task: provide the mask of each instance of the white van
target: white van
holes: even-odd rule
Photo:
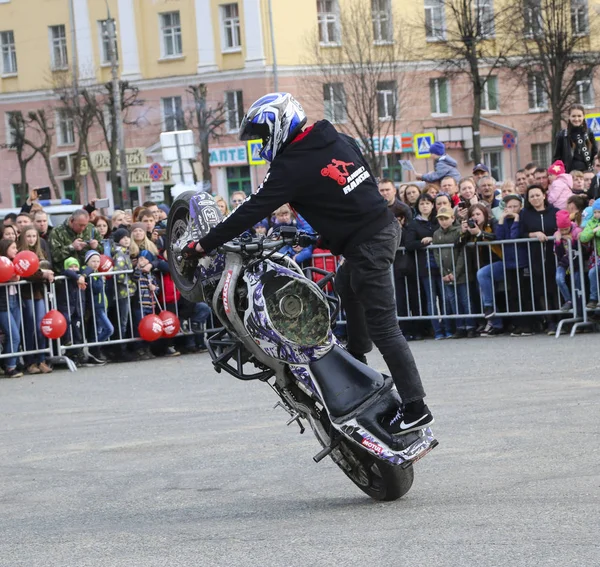
[[[65,221],[75,210],[82,209],[82,205],[71,204],[49,205],[44,207],[44,200],[39,203],[43,206],[44,210],[48,215],[49,225],[54,227],[59,225]],[[8,214],[13,213],[17,215],[21,212],[21,207],[17,208],[8,208],[0,209],[0,220],[3,220]]]

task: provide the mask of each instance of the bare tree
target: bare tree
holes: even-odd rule
[[[200,151],[200,159],[202,174],[203,189],[210,193],[212,189],[212,174],[210,166],[210,154],[209,147],[211,141],[219,140],[221,127],[226,121],[226,115],[227,111],[225,105],[221,102],[211,104],[208,100],[208,92],[206,84],[202,84],[189,86],[185,91],[193,96],[195,106],[194,111],[195,125],[198,131],[198,139]]]
[[[473,109],[471,123],[473,134],[473,156],[476,163],[481,162],[481,144],[480,129],[482,102],[497,103],[497,92],[492,78],[505,63],[512,52],[517,41],[513,34],[506,33],[510,24],[513,7],[520,0],[507,0],[499,2],[494,13],[492,2],[480,0],[439,0],[438,6],[426,14],[424,25],[428,39],[436,40],[428,43],[428,57],[437,62],[439,69],[448,80],[461,76],[467,77],[472,89],[472,101]]]
[[[517,81],[528,88],[530,106],[534,105],[540,107],[549,106],[553,140],[562,127],[562,117],[571,103],[580,102],[592,93],[592,78],[600,63],[600,51],[590,48],[590,38],[596,36],[599,30],[598,17],[595,11],[588,10],[588,3],[580,0],[522,0],[513,4],[510,29],[519,46],[519,54],[506,63]]]
[[[395,138],[397,122],[401,113],[402,94],[406,91],[405,84],[407,52],[404,44],[408,42],[406,25],[401,29],[389,12],[371,10],[378,4],[362,0],[352,0],[343,4],[339,19],[339,27],[323,26],[319,28],[319,36],[308,38],[308,50],[311,67],[310,74],[307,78],[318,102],[325,101],[325,116],[347,133],[359,138],[369,165],[375,175],[381,175],[384,154],[401,148],[385,145],[386,140]]]
[[[27,170],[27,166],[36,155],[39,152],[28,143],[29,127],[29,123],[24,117],[21,111],[17,111],[10,114],[9,125],[12,135],[12,142],[1,147],[8,148],[15,150],[19,166],[20,173],[19,196],[22,203],[24,203],[28,197]]]

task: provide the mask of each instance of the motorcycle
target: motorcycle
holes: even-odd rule
[[[219,247],[216,252],[200,259],[190,257],[183,252],[189,241],[197,241],[222,220],[222,214],[209,193],[189,191],[180,195],[170,209],[167,227],[168,261],[173,280],[183,296],[191,302],[203,301],[209,303],[223,327],[206,341],[216,372],[226,372],[241,380],[257,380],[268,384],[279,398],[275,406],[284,409],[289,416],[287,426],[296,423],[303,434],[307,422],[322,448],[313,458],[316,463],[329,456],[354,484],[373,499],[381,501],[397,500],[408,492],[414,481],[413,464],[438,444],[429,427],[405,435],[393,436],[382,427],[378,418],[398,407],[401,402],[391,378],[356,360],[339,343],[331,331],[340,309],[339,298],[324,291],[333,281],[333,274],[314,268],[310,269],[324,276],[315,284],[291,258],[278,252],[283,246],[308,245],[314,237],[297,233],[295,227],[285,227],[276,235],[260,238],[244,235]]]

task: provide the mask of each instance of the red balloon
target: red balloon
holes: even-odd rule
[[[65,334],[67,327],[67,321],[61,312],[57,310],[50,310],[43,318],[41,322],[41,331],[44,336],[51,339],[57,339],[61,337]]]
[[[151,342],[161,338],[163,331],[163,321],[156,315],[150,314],[142,318],[138,326],[140,337],[146,341]]]
[[[99,272],[108,272],[113,266],[113,262],[111,258],[105,255],[100,255],[100,265],[98,269]]]
[[[36,273],[39,267],[39,258],[34,252],[27,250],[18,253],[15,257],[13,261],[15,272],[22,277],[28,277]]]
[[[0,283],[4,283],[10,280],[14,276],[15,270],[14,264],[12,263],[10,259],[4,256],[0,256]]]
[[[163,337],[169,338],[175,336],[179,332],[180,328],[180,321],[176,314],[165,310],[164,310],[159,314],[159,318],[162,320],[163,326]]]

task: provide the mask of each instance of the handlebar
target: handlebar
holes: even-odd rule
[[[276,250],[287,245],[293,246],[298,245],[304,247],[317,244],[318,237],[307,233],[298,233],[296,232],[292,235],[291,233],[287,234],[283,233],[277,234],[276,239],[272,236],[259,238],[254,237],[250,238],[237,238],[222,245],[217,250],[221,253],[231,252],[236,253],[257,253],[266,250]]]

